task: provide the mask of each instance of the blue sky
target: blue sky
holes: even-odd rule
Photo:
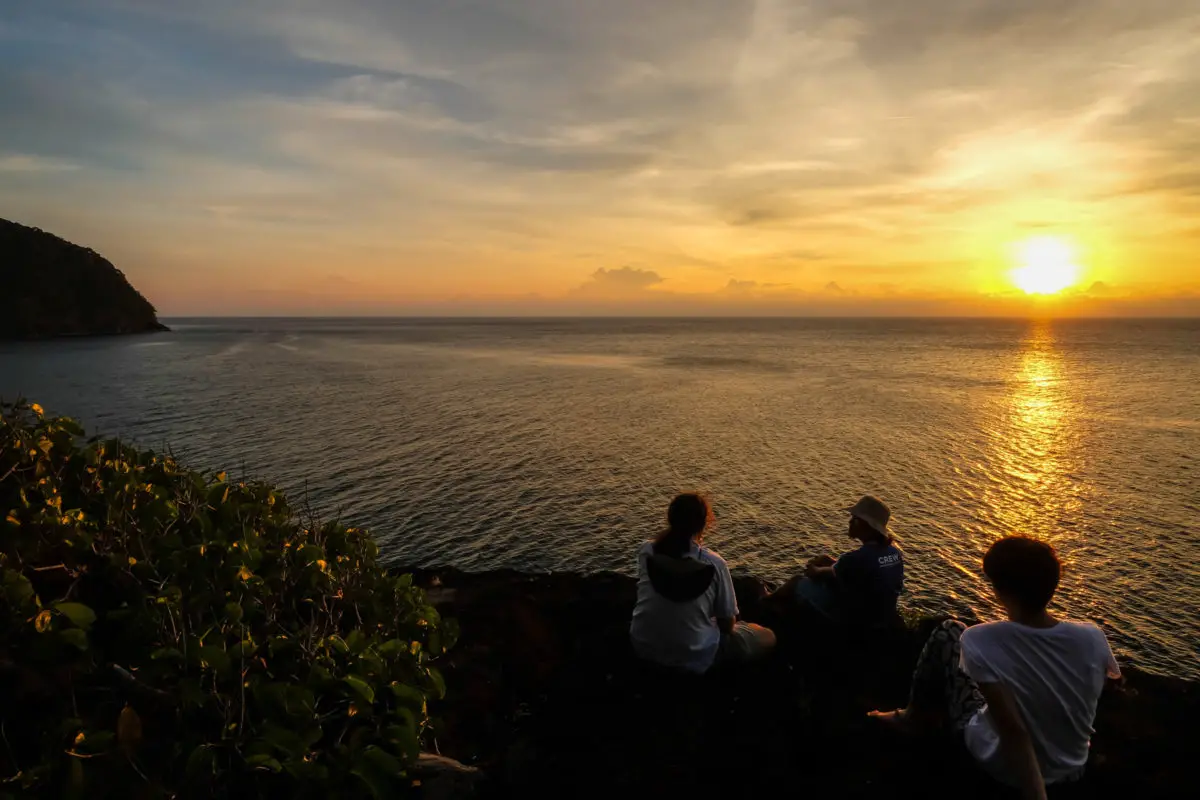
[[[1053,302],[1062,313],[1198,313],[1200,276],[1200,7],[1192,0],[915,0],[909,3],[763,0],[592,0],[187,2],[6,0],[0,20],[0,216],[50,230],[108,255],[166,313],[1018,313],[1030,303],[1007,279],[1022,240],[1056,236],[1078,253],[1079,283]]]

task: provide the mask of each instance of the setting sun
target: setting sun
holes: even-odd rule
[[[1043,236],[1029,239],[1017,245],[1017,260],[1020,266],[1012,272],[1012,280],[1017,287],[1031,295],[1050,295],[1058,293],[1077,283],[1080,270],[1076,262],[1075,248],[1069,240],[1055,236]]]

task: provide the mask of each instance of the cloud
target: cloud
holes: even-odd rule
[[[64,160],[24,154],[7,154],[0,156],[0,172],[17,172],[44,173],[63,172],[78,169],[78,165]]]
[[[214,0],[190,5],[131,0],[65,0],[55,4],[18,3],[0,28],[0,183],[0,212],[118,255],[132,280],[162,286],[161,309],[222,310],[214,276],[239,288],[308,292],[331,263],[377,295],[446,303],[466,285],[500,309],[513,297],[637,296],[707,309],[717,302],[843,302],[821,288],[834,281],[856,296],[955,297],[967,308],[1004,294],[1009,245],[1032,228],[1076,237],[1101,254],[1086,276],[1140,296],[1167,298],[1195,274],[1195,239],[1184,233],[1200,214],[1200,11],[1178,0],[917,0],[909,4],[846,0],[663,3],[496,0],[486,3],[429,3],[422,0]],[[641,278],[598,265],[642,263]],[[1151,286],[1138,266],[1155,265]]]
[[[618,268],[601,268],[595,271],[586,282],[574,290],[574,294],[602,297],[621,297],[644,292],[662,283],[664,279],[655,272],[628,266]]]

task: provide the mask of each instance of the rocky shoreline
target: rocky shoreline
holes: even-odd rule
[[[866,719],[867,709],[903,705],[910,671],[932,619],[879,640],[816,646],[811,633],[781,626],[758,601],[766,588],[754,578],[734,579],[744,618],[775,625],[781,636],[780,653],[764,664],[700,678],[659,674],[634,661],[627,643],[628,620],[635,598],[634,579],[612,573],[531,575],[506,570],[469,574],[452,569],[417,569],[413,576],[443,613],[460,621],[462,638],[446,659],[448,698],[432,710],[436,726],[433,745],[441,754],[480,769],[485,777],[469,793],[461,783],[458,795],[593,797],[610,796],[737,797],[780,792],[828,797],[1013,797],[982,775],[948,733],[903,740]],[[1200,684],[1129,669],[1127,690],[1106,695],[1101,705],[1088,773],[1079,784],[1054,791],[1051,797],[1194,797],[1200,781],[1190,760],[1195,750]]]

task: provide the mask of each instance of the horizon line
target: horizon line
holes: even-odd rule
[[[821,320],[1008,321],[1200,321],[1200,316],[1144,315],[979,315],[807,314],[789,315],[785,314],[731,315],[633,314],[624,315],[602,314],[551,314],[547,315],[515,314],[402,314],[180,314],[160,315],[159,320],[259,320],[263,319],[286,320],[324,319],[329,320],[501,320],[524,321],[552,320]]]

